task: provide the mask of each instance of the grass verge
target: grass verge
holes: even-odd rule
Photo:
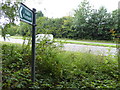
[[[96,43],[91,43],[87,42],[89,43],[84,42],[72,41],[65,41],[61,40],[63,41],[57,40],[54,41],[58,42],[67,43],[76,44],[85,45],[98,46],[111,47],[116,47],[116,45],[103,44],[99,43],[100,44]]]
[[[10,36],[10,38],[19,39],[23,39],[23,36]]]
[[[103,43],[115,43],[113,44],[117,43],[113,40],[110,41],[106,40],[90,40],[80,39],[74,40],[74,39],[62,38],[55,38],[58,40],[63,40],[67,41],[67,40],[80,41],[90,42]]]

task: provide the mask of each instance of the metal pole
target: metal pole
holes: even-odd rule
[[[118,36],[117,41],[118,39],[117,44],[117,45],[118,53],[117,51],[118,55],[118,72],[120,72],[120,32],[118,31]],[[120,29],[120,0],[118,3],[118,29],[119,31]],[[119,81],[120,83],[120,74],[118,75]]]
[[[35,37],[36,23],[36,14],[35,16],[36,12],[36,9],[33,8],[33,19],[32,32],[32,57],[31,70],[31,74],[32,82],[35,82]]]

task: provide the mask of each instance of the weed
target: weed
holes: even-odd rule
[[[33,86],[33,84],[31,81],[30,63],[31,57],[31,52],[30,47],[26,45],[22,46],[23,45],[9,44],[3,44],[2,47],[2,59],[3,69],[2,67],[3,73],[3,88],[7,89],[10,88],[34,88],[38,89],[43,88],[87,88],[91,89],[104,88],[120,88],[119,85],[118,74],[119,76],[117,59],[110,56],[92,55],[94,54],[88,53],[72,52],[64,51],[60,49],[53,44],[47,44],[44,42],[37,45],[36,46],[36,75],[36,81]]]

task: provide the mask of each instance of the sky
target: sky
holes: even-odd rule
[[[59,18],[65,16],[73,15],[74,10],[76,9],[82,0],[25,0],[27,1],[23,4],[26,4],[29,8],[33,9],[31,8],[36,8],[37,11],[41,10],[44,14],[46,17],[53,18]],[[92,8],[98,9],[99,7],[104,6],[108,11],[109,12],[110,12],[118,8],[118,4],[119,0],[87,0],[89,1],[91,6],[92,6]]]

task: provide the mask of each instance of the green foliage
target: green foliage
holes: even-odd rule
[[[53,34],[55,38],[66,38],[77,39],[102,40],[111,40],[115,39],[115,34],[114,37],[110,31],[110,30],[114,30],[116,35],[118,35],[120,31],[118,28],[118,9],[110,13],[108,13],[106,8],[105,7],[101,7],[97,10],[98,9],[93,9],[87,0],[83,0],[75,11],[74,17],[70,16],[68,16],[60,18],[48,18],[43,16],[45,15],[41,12],[43,11],[38,11],[36,17],[37,15],[37,33],[35,34]],[[3,29],[2,27],[2,35],[5,39],[5,34],[15,35],[16,33],[23,36],[30,36],[31,34],[31,26],[27,24],[23,23],[20,23],[20,26],[11,25],[11,23],[13,24],[17,16],[18,5],[21,1],[17,2],[17,0],[14,1],[16,2],[9,2],[12,0],[5,0],[5,2],[1,3],[1,12],[0,10],[1,15],[0,17],[5,16],[3,17],[8,18],[8,24],[5,25]],[[29,34],[25,33],[28,32],[29,32]]]
[[[2,37],[5,39],[3,40],[7,39],[5,38],[8,31],[7,29],[10,28],[11,24],[7,24],[3,27],[5,28],[2,28]]]
[[[74,30],[72,30],[72,25],[73,17],[67,16],[62,18],[63,21],[61,34],[62,36],[62,38],[74,38]]]
[[[117,30],[118,28],[118,9],[113,11],[112,12],[112,20],[113,26],[112,24],[112,29]]]
[[[16,25],[12,25],[11,27],[7,28],[7,34],[11,34],[9,35],[14,36],[17,34],[18,34],[18,26]]]
[[[43,15],[42,11],[38,11],[36,16],[37,18],[42,17],[44,17],[44,13]]]
[[[9,34],[8,28],[11,28],[11,25],[14,25],[16,20],[18,19],[18,6],[22,0],[13,0],[15,1],[9,0],[4,0],[0,1],[0,18],[2,18],[6,21],[1,23],[3,28],[2,29],[2,35],[4,38],[5,41],[5,37],[8,32]],[[13,32],[12,33],[13,35]]]
[[[64,22],[62,18],[58,18],[50,20],[52,21],[52,27],[54,27],[52,30],[52,34],[55,36],[53,37],[60,38],[62,37],[63,30],[62,29],[63,22]]]
[[[51,33],[55,36],[53,37],[59,38],[63,37],[64,38],[71,38],[75,35],[73,35],[73,30],[71,29],[72,23],[72,17],[66,17],[53,19],[53,18],[39,17],[37,20],[37,33]]]
[[[30,36],[31,34],[32,28],[31,30],[32,26],[26,23],[22,22],[21,21],[20,26],[16,27],[19,28],[17,30],[17,34],[23,36]]]
[[[91,10],[92,12],[91,6],[90,6],[88,1],[86,0],[82,0],[84,1],[80,3],[82,4],[79,4],[77,11],[76,9],[75,11],[73,23],[75,30],[75,37],[76,39],[81,38],[82,39],[90,37],[89,38],[91,37],[87,36],[86,37],[87,33],[89,36],[89,34],[88,23],[87,23],[90,17],[91,12],[92,14]]]
[[[21,45],[11,44],[0,44],[2,48],[2,52],[3,76],[3,88],[7,89],[16,88],[34,88],[38,89],[43,88],[86,88],[90,89],[107,88],[120,88],[118,75],[120,75],[117,64],[117,59],[112,56],[96,56],[89,53],[69,52],[68,52],[61,50],[61,47],[57,47],[52,43],[48,44],[48,42],[46,45],[46,41],[44,41],[36,45],[36,82],[33,84],[30,79],[31,75],[30,70],[31,72],[31,48],[30,41],[27,46],[26,44]],[[85,39],[103,39],[107,40],[111,38],[109,30],[113,29],[117,30],[116,22],[114,22],[116,19],[116,11],[115,11],[111,14],[106,12],[108,11],[103,7],[98,10],[94,11],[90,8],[89,2],[85,1],[81,3],[75,13],[75,17],[67,17],[52,19],[54,18],[41,17],[38,13],[37,24],[37,33],[35,34],[44,33],[52,33],[55,37],[59,38],[64,37],[64,38]],[[19,34],[25,36],[30,36],[31,34],[31,26],[27,24],[21,22],[20,26],[15,26],[10,24],[6,24],[4,28],[2,30],[2,35],[4,36],[8,33],[12,35]],[[7,16],[9,17],[11,22],[13,22],[14,18],[10,15]],[[6,8],[10,8],[9,3]],[[7,9],[6,9],[3,8],[5,13]]]
[[[30,47],[25,45],[24,46],[17,44],[19,45],[14,44],[0,44],[1,45],[2,45],[2,51],[3,71],[3,88],[7,89],[14,88],[35,88],[37,89],[44,88],[86,88],[92,89],[105,88],[120,88],[118,75],[119,75],[117,63],[117,59],[112,56],[100,56],[102,55],[96,56],[89,53],[71,52],[69,52],[63,51],[59,49],[61,47],[57,47],[53,44],[48,44],[44,43],[47,41],[43,41],[43,42],[36,45],[36,81],[33,86],[30,77],[31,75],[30,70],[30,66],[31,54]]]
[[[44,34],[52,32],[51,31],[50,25],[49,20],[50,22],[49,18],[45,17],[39,17],[37,20],[37,25],[36,29],[37,27],[37,32],[35,33],[42,34],[43,33]]]
[[[117,22],[116,18],[117,20],[117,15],[116,11],[113,11],[112,14],[107,12],[107,9],[103,8],[105,7],[100,7],[98,10],[94,9],[92,9],[87,0],[85,0],[82,2],[81,3],[78,8],[75,12],[74,18],[74,22],[73,23],[76,31],[74,32],[76,33],[75,38],[80,39],[86,39],[101,40],[111,40],[113,39],[110,32],[111,29],[117,29],[117,23],[115,22]]]
[[[3,79],[3,88],[21,88],[26,87],[27,83],[31,84],[29,83],[31,83],[30,76],[30,58],[31,58],[28,52],[27,54],[24,49],[25,47],[20,45],[8,44],[3,44],[2,47],[2,71],[3,71],[2,75],[4,76]]]
[[[103,7],[102,6],[99,10],[91,14],[91,20],[90,18],[88,22],[89,26],[88,25],[89,30],[92,30],[92,33],[88,34],[91,35],[91,36],[93,39],[104,40],[102,39],[107,40],[111,40],[110,30],[111,30],[113,23],[112,21],[111,23],[111,18],[112,18],[110,13],[107,13],[107,10]]]
[[[0,29],[0,35],[2,35],[2,29]]]
[[[6,24],[4,28],[2,28],[2,35],[4,38],[6,34],[10,34],[12,36],[18,35],[25,36],[30,36],[31,34],[31,27],[32,29],[31,25],[27,24],[23,22],[21,22],[20,25],[10,24]]]
[[[54,44],[50,43],[52,44],[46,44],[46,41],[44,41],[42,42],[38,44],[37,43],[36,50],[37,55],[36,58],[36,63],[37,67],[36,65],[38,71],[37,71],[39,75],[37,75],[41,77],[45,75],[46,76],[54,77],[54,79],[59,79],[60,77],[61,65],[59,64],[59,60],[58,60],[55,58],[58,53],[61,53],[59,52],[59,48],[57,48]]]
[[[11,0],[5,0],[0,2],[1,7],[0,12],[0,17],[3,17],[8,19],[9,23],[14,23],[15,19],[16,15],[17,17],[18,3],[20,3],[15,0],[13,3]]]

